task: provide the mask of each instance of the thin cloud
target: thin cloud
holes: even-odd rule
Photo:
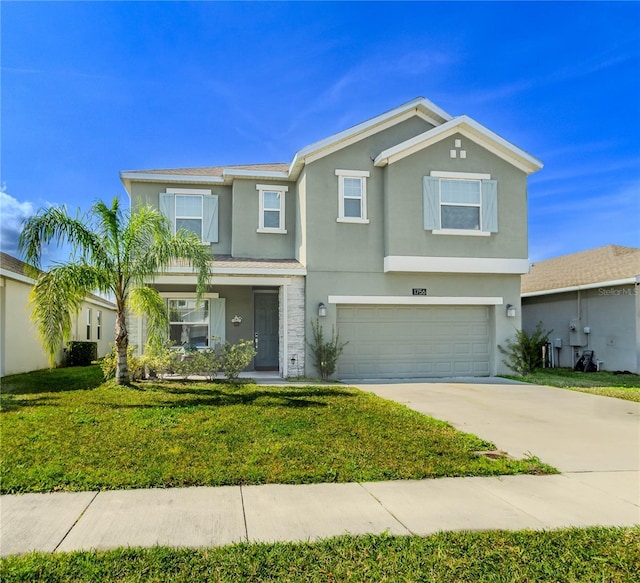
[[[2,219],[0,223],[0,247],[4,252],[15,256],[17,253],[17,244],[24,220],[35,214],[35,210],[33,204],[28,201],[21,202],[7,193],[4,185],[0,190],[0,214]]]

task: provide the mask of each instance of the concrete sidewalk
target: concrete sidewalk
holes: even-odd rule
[[[445,382],[364,384],[359,388],[402,403],[490,441],[516,458],[531,453],[565,473],[551,476],[506,476],[486,478],[455,478],[367,483],[209,487],[70,493],[10,495],[0,497],[0,555],[38,550],[47,552],[139,546],[208,547],[243,541],[307,541],[349,533],[428,534],[445,530],[536,529],[594,525],[621,526],[640,524],[640,404],[546,387],[510,383],[502,379],[488,379],[483,382]]]
[[[536,529],[594,525],[626,526],[640,523],[638,500],[639,471],[572,473],[548,476],[508,476],[484,478],[450,478],[414,481],[303,485],[273,485],[211,488],[205,487],[94,492],[9,495],[1,497],[0,551],[3,556],[35,550],[47,552],[114,548],[126,546],[210,547],[245,541],[311,541],[340,534],[388,533],[397,535],[426,534],[447,530]]]

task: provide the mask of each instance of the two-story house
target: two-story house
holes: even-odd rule
[[[527,235],[527,176],[543,167],[538,160],[466,116],[453,117],[422,97],[297,151],[291,163],[121,172],[121,178],[133,204],[153,204],[164,212],[175,229],[184,228],[197,232],[215,257],[213,278],[205,302],[196,307],[194,274],[179,264],[157,278],[154,284],[168,302],[173,344],[209,345],[212,337],[224,340],[254,339],[258,353],[253,367],[258,370],[278,370],[282,376],[315,375],[309,354],[310,324],[317,317],[328,337],[334,327],[341,340],[348,342],[338,364],[337,378],[359,379],[490,375],[505,371],[497,346],[511,338],[520,324],[520,275],[529,270]],[[133,343],[144,344],[144,322],[132,322]]]

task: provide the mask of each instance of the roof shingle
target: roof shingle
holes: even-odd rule
[[[523,275],[521,281],[523,294],[626,279],[635,277],[640,274],[640,248],[636,248],[613,245],[593,249],[538,262],[532,265],[530,273]]]

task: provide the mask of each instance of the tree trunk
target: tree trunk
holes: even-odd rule
[[[128,333],[126,325],[126,313],[123,306],[118,305],[117,309],[115,327],[115,341],[117,352],[117,358],[116,373],[115,377],[117,385],[126,385],[130,383],[130,376],[127,359],[128,343]]]

